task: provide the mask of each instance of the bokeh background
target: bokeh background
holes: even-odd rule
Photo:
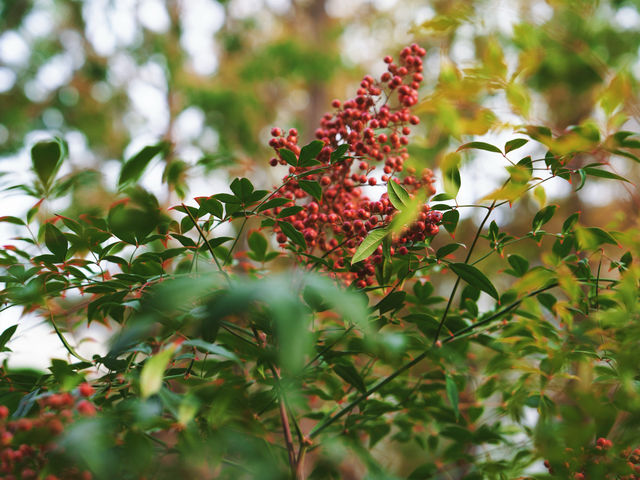
[[[413,163],[437,171],[446,155],[471,138],[501,145],[515,136],[520,125],[546,124],[559,134],[574,124],[594,125],[604,135],[619,128],[637,132],[640,113],[637,85],[640,75],[640,1],[604,0],[150,0],[0,0],[0,181],[3,187],[0,214],[22,216],[38,203],[33,215],[45,219],[54,214],[104,213],[118,197],[117,180],[122,163],[146,145],[168,140],[173,148],[164,160],[154,160],[140,182],[168,208],[183,199],[223,192],[234,176],[248,176],[257,187],[269,188],[278,183],[282,171],[268,167],[270,127],[298,128],[302,143],[312,139],[317,123],[334,98],[350,98],[364,73],[379,75],[384,70],[383,55],[395,55],[404,44],[416,41],[427,49],[425,80],[418,112],[423,123],[414,133],[411,149]],[[622,228],[636,222],[640,205],[636,186],[605,180],[592,182],[576,194],[569,183],[557,179],[513,206],[495,213],[501,228],[518,235],[529,230],[528,219],[545,203],[557,203],[562,211],[582,211],[582,224]],[[23,189],[7,188],[33,180],[28,151],[35,141],[56,135],[69,142],[69,159],[63,167],[71,195],[43,202]],[[49,358],[66,354],[49,327],[38,317],[13,308],[0,312],[0,330],[19,321],[19,330],[10,344],[12,364],[46,368]],[[477,204],[506,177],[505,160],[485,151],[464,157],[459,204]],[[101,351],[113,328],[108,322],[77,330],[68,339],[86,355]],[[609,161],[614,172],[638,182],[638,164],[627,158],[593,159],[586,155],[577,162]],[[462,207],[462,222],[455,240],[467,242],[482,212]],[[11,224],[0,224],[1,245],[17,234]],[[522,155],[544,155],[535,146],[522,149]],[[537,251],[520,252],[535,264]],[[434,245],[449,241],[444,232]],[[379,186],[369,196],[382,194]]]

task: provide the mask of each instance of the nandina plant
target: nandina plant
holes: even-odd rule
[[[411,159],[412,129],[418,128],[424,49],[416,44],[404,48],[378,80],[365,75],[354,99],[331,102],[332,111],[321,118],[315,140],[300,147],[297,129],[271,130],[275,158],[263,162],[285,171],[281,183],[270,189],[256,189],[249,178],[235,178],[228,190],[166,208],[136,183],[153,156],[170,154],[170,143],[147,146],[122,165],[119,198],[103,215],[68,216],[51,211],[37,217],[42,202],[65,194],[65,179],[57,175],[67,151],[64,139],[54,138],[31,145],[34,182],[22,187],[39,201],[26,218],[1,217],[19,232],[1,251],[3,308],[18,307],[45,317],[68,352],[66,359],[53,359],[48,372],[1,367],[0,469],[4,478],[478,478],[637,478],[638,367],[635,352],[640,335],[638,224],[582,224],[579,212],[562,211],[541,196],[539,185],[552,181],[568,182],[577,191],[590,181],[627,182],[609,169],[608,158],[618,155],[633,163],[639,142],[631,131],[601,131],[589,122],[558,132],[539,125],[521,125],[503,146],[476,140],[452,146],[436,172]],[[459,166],[478,150],[508,162],[502,186],[470,206],[455,200],[466,181]],[[84,358],[63,332],[96,321],[115,327],[106,353]],[[495,215],[529,199],[532,191],[539,204],[520,232],[505,231]],[[470,236],[458,232],[463,208],[482,213]],[[0,347],[9,350],[15,326],[0,335]],[[234,236],[220,236],[217,229],[230,222],[236,227]],[[437,178],[445,191],[435,192]]]

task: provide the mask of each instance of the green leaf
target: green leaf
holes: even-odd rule
[[[284,148],[280,148],[282,149],[279,149],[279,153],[282,159],[283,159],[289,164],[293,166],[297,166],[298,162],[298,160],[295,154],[295,153],[290,150]]]
[[[443,184],[445,192],[453,198],[455,198],[461,186],[461,179],[459,169],[461,158],[459,154],[454,153],[446,156],[440,164],[443,178]]]
[[[0,218],[0,222],[13,223],[11,224],[20,225],[25,225],[25,222],[19,218],[14,216],[1,216]]]
[[[318,181],[314,181],[300,180],[298,181],[300,188],[312,196],[317,202],[321,201],[322,195],[322,189]]]
[[[508,256],[508,262],[512,267],[515,274],[519,277],[523,276],[528,271],[529,267],[529,262],[523,257],[517,254],[513,254]]]
[[[330,162],[333,163],[342,159],[346,152],[347,152],[349,148],[349,144],[345,143],[338,146],[331,154],[330,158]]]
[[[525,139],[517,138],[519,139],[514,139],[506,142],[504,149],[505,153],[508,153],[525,145],[528,141],[529,140]]]
[[[573,228],[577,222],[579,218],[579,213],[574,213],[567,218],[563,224],[562,229],[562,235],[566,235],[571,232]]]
[[[258,207],[257,212],[261,212],[268,209],[280,207],[292,201],[284,197],[278,197],[276,198],[272,198],[268,200],[264,203]]]
[[[162,386],[164,372],[172,357],[177,348],[177,344],[171,344],[169,347],[147,360],[144,365],[140,374],[140,393],[142,398],[145,399],[159,392]]]
[[[203,214],[207,213],[212,215],[217,218],[222,219],[224,215],[223,207],[222,203],[218,200],[212,197],[200,197],[195,199],[199,202],[200,207],[196,215],[193,215],[197,218],[200,218]]]
[[[387,234],[387,229],[375,229],[370,231],[367,236],[358,247],[351,260],[352,265],[371,256],[379,245],[380,245]]]
[[[263,259],[268,247],[268,243],[265,237],[260,233],[254,230],[249,236],[248,240],[248,244],[250,248],[256,255],[259,259]]]
[[[453,272],[457,274],[458,276],[471,285],[485,292],[498,301],[499,296],[497,291],[489,279],[479,270],[475,267],[464,263],[453,263],[449,265]]]
[[[578,186],[575,191],[576,192],[582,189],[585,183],[586,179],[586,174],[585,170],[581,168],[576,171],[576,173],[578,173],[580,177],[580,182]]]
[[[0,335],[0,352],[7,351],[6,345],[11,338],[13,336],[17,329],[18,325],[14,325],[10,327],[9,327],[3,331]]]
[[[315,140],[306,145],[302,147],[300,153],[298,166],[303,167],[308,166],[319,163],[316,158],[319,154],[324,146],[324,142],[319,140]]]
[[[402,186],[396,183],[393,179],[389,179],[387,186],[387,191],[389,199],[393,206],[398,210],[402,210],[406,207],[410,200],[410,196]]]
[[[440,193],[431,198],[431,201],[442,201],[451,200],[455,198],[455,197],[447,193]]]
[[[584,167],[582,170],[588,175],[602,178],[618,180],[624,181],[630,183],[632,183],[625,178],[611,172],[604,170],[596,168],[590,167]]]
[[[252,184],[249,179],[245,178],[236,178],[230,183],[230,188],[234,195],[243,203],[248,203],[254,188]]]
[[[285,221],[278,221],[278,225],[281,229],[284,234],[296,244],[300,246],[304,249],[306,249],[307,245],[303,235],[290,223]]]
[[[47,191],[50,185],[61,165],[66,154],[66,149],[64,144],[60,139],[56,139],[38,142],[31,149],[31,155],[32,165],[35,172]]]
[[[362,378],[353,365],[337,364],[333,366],[333,370],[344,380],[355,388],[362,393],[366,393],[366,386]]]
[[[154,157],[165,150],[167,146],[167,142],[160,142],[157,144],[145,147],[123,164],[118,183],[119,188],[128,183],[134,183],[138,181],[147,166]]]
[[[45,243],[47,247],[53,254],[56,258],[56,262],[64,262],[68,249],[68,243],[66,238],[60,230],[51,223],[47,223],[45,226]]]
[[[549,205],[536,213],[532,222],[532,230],[535,234],[544,224],[551,220],[557,208],[557,205]]]
[[[402,291],[393,291],[384,297],[374,308],[379,310],[381,315],[389,311],[394,310],[401,308],[406,297],[406,292]]]
[[[446,387],[446,391],[448,399],[451,404],[455,414],[457,420],[459,417],[459,395],[457,386],[455,382],[451,376],[447,375],[445,377]]]
[[[452,243],[439,248],[436,252],[436,257],[440,259],[441,258],[443,258],[452,253],[460,247],[465,245],[464,244],[458,243]]]
[[[303,207],[295,205],[293,206],[284,208],[281,211],[277,216],[277,218],[285,218],[294,215],[303,210]]]
[[[211,343],[205,341],[201,339],[191,339],[182,343],[183,346],[191,346],[214,355],[220,356],[227,360],[234,361],[232,362],[240,363],[239,358],[233,353],[221,346]]]
[[[502,154],[502,151],[497,147],[488,143],[476,141],[470,142],[463,145],[458,148],[457,151],[458,152],[462,150],[473,149],[477,149]]]
[[[459,210],[455,209],[456,210],[452,210],[446,211],[443,215],[442,220],[442,224],[447,231],[448,232],[453,235],[457,226],[459,219],[460,215]]]
[[[585,249],[594,250],[598,248],[603,244],[609,244],[619,246],[619,245],[615,238],[609,233],[598,227],[576,227],[576,234],[580,248]]]

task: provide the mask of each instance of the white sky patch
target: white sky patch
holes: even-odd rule
[[[141,24],[146,28],[156,33],[162,33],[168,30],[170,26],[170,18],[164,4],[158,0],[143,0],[138,7],[138,18]]]
[[[268,7],[274,12],[279,15],[283,14],[287,12],[291,9],[291,0],[265,0]]]
[[[640,29],[640,13],[634,8],[630,6],[624,6],[618,10],[615,15],[614,20],[617,25],[622,28],[628,30],[634,29],[635,30]]]
[[[10,68],[0,67],[0,94],[8,91],[12,88],[15,83],[16,79],[16,75]]]
[[[328,0],[325,7],[327,14],[331,16],[336,18],[353,16],[359,9],[364,8],[365,0],[351,0],[347,2],[343,0]]]
[[[108,6],[108,0],[87,0],[83,7],[83,15],[86,27],[85,33],[89,41],[98,54],[105,56],[111,55],[115,52],[117,41],[111,30],[106,18],[106,13]]]
[[[533,3],[530,8],[532,16],[531,20],[535,23],[539,25],[543,24],[547,22],[552,18],[554,13],[553,8],[547,2],[542,0],[538,0]]]
[[[244,19],[255,15],[263,9],[264,5],[262,0],[232,0],[229,5],[228,9],[229,15],[233,18]]]
[[[51,12],[44,9],[32,9],[22,22],[22,26],[27,34],[28,33],[30,37],[44,37],[50,34],[53,29],[53,24],[51,20]]]
[[[27,43],[19,34],[14,31],[6,31],[0,38],[0,60],[8,65],[17,67],[24,66],[28,61],[30,54],[30,49]]]
[[[177,141],[182,142],[187,142],[196,139],[201,133],[204,126],[205,117],[201,109],[194,107],[189,107],[179,114],[174,123],[174,134]]]
[[[204,76],[214,74],[218,67],[218,58],[215,51],[214,34],[224,25],[225,17],[224,8],[217,2],[210,0],[191,0],[184,3],[181,12],[183,33],[180,40],[181,44],[190,56],[191,65],[195,72]]]
[[[68,83],[71,79],[73,75],[73,60],[70,54],[64,53],[53,56],[45,64],[40,67],[36,76],[36,80],[41,86],[50,91],[54,90]]]
[[[372,4],[380,11],[386,11],[390,10],[397,5],[397,0],[371,0]]]
[[[127,90],[130,101],[138,114],[143,117],[146,122],[145,126],[145,130],[152,134],[159,135],[163,134],[167,130],[169,119],[169,111],[167,103],[166,94],[163,90],[139,79],[133,79],[130,84]]]

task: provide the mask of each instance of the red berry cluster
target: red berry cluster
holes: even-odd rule
[[[74,419],[74,411],[83,416],[92,416],[96,414],[96,409],[93,403],[86,399],[80,399],[70,393],[54,393],[39,400],[39,407],[38,416],[34,418],[21,417],[15,420],[9,420],[9,409],[5,406],[0,406],[0,477],[6,480],[17,479],[30,479],[43,478],[47,480],[65,479],[70,480],[90,480],[93,476],[87,471],[82,471],[74,467],[66,468],[63,472],[49,473],[48,456],[56,448],[55,442],[65,429]],[[80,396],[87,397],[93,394],[93,389],[89,384],[83,383],[77,388]]]
[[[398,65],[388,56],[383,60],[389,65],[378,81],[368,75],[363,78],[355,98],[342,102],[335,100],[331,103],[335,111],[324,115],[315,134],[325,144],[315,159],[320,163],[313,166],[290,166],[288,176],[283,179],[284,185],[273,195],[290,201],[264,213],[276,217],[286,208],[300,203],[302,210],[284,219],[302,233],[308,247],[308,253],[321,252],[333,265],[333,272],[338,271],[341,278],[349,282],[354,281],[361,287],[374,284],[375,265],[382,262],[382,247],[350,271],[344,265],[371,230],[389,225],[397,211],[385,193],[376,201],[369,198],[362,189],[375,187],[379,181],[372,174],[378,164],[383,164],[382,182],[397,182],[413,197],[422,189],[428,197],[435,193],[433,171],[425,169],[417,176],[414,168],[407,168],[404,177],[399,177],[409,156],[406,147],[409,143],[410,125],[416,125],[421,121],[409,111],[418,102],[418,90],[422,81],[424,49],[415,44],[402,49]],[[412,245],[438,233],[441,214],[423,205],[414,223],[392,239],[391,254],[406,255]],[[299,155],[298,131],[291,129],[285,134],[280,128],[272,128],[270,145],[276,150],[277,157],[270,160],[272,166],[288,164],[279,151],[286,148]],[[321,188],[322,196],[320,201],[314,200],[295,178],[307,181],[317,181]],[[331,155],[341,145],[346,145],[345,159],[332,163]],[[275,229],[279,243],[285,244],[288,238],[276,224]],[[291,177],[305,173],[303,177]]]
[[[640,448],[633,449],[629,448],[622,451],[619,457],[609,455],[614,442],[601,436],[596,442],[595,447],[576,449],[566,448],[567,460],[560,465],[552,466],[548,460],[544,460],[544,465],[552,475],[575,480],[583,480],[587,478],[588,465],[601,465],[606,466],[606,472],[602,478],[606,479],[627,480],[640,480]]]

